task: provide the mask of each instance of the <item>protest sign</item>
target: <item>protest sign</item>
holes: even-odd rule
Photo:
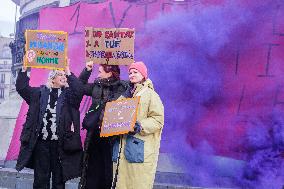
[[[138,108],[140,97],[136,97],[134,98],[128,98],[126,99],[109,102],[106,104],[103,121],[100,134],[101,137],[105,137],[122,134],[128,133],[129,131],[133,131],[134,126],[136,121]]]
[[[85,52],[86,61],[93,61],[97,64],[120,65],[129,65],[134,62],[134,48],[135,30],[126,28],[99,28],[85,27]]]
[[[26,67],[40,68],[55,69],[64,69],[66,64],[67,52],[67,32],[60,31],[38,30],[26,30],[25,36],[26,38],[26,55],[24,59],[24,63]]]

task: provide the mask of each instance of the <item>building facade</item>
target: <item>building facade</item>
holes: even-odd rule
[[[2,37],[0,35],[0,103],[4,101],[5,100],[7,100],[12,92],[15,91],[15,80],[12,74],[11,75],[12,60],[12,56],[11,51],[9,45],[13,40],[12,38]]]
[[[12,72],[15,77],[17,72],[21,67],[22,65],[22,60],[25,53],[24,50],[25,42],[24,33],[26,29],[38,29],[39,12],[42,8],[49,7],[63,7],[71,5],[76,3],[80,1],[81,0],[12,0],[13,2],[19,6],[20,6],[20,12],[21,16],[18,22],[17,23],[16,29],[15,40],[11,43],[10,47],[12,52]],[[84,2],[92,3],[96,3],[106,1],[104,0],[84,0]]]

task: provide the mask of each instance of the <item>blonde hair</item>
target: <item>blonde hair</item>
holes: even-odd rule
[[[48,75],[48,77],[46,85],[47,88],[53,88],[53,79],[57,76],[60,71],[63,71],[61,70],[51,70]],[[65,87],[69,87],[68,83],[66,81],[66,83]]]

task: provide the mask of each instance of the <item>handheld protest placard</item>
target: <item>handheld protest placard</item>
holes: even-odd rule
[[[133,131],[134,126],[136,121],[139,102],[140,101],[140,97],[136,97],[132,98],[126,98],[126,99],[109,102],[106,104],[103,121],[100,134],[101,137],[106,137],[111,136],[128,133],[129,131]]]
[[[129,65],[134,62],[134,48],[135,30],[126,28],[99,28],[85,27],[85,54],[86,62],[93,60],[95,64],[99,64],[118,65]]]
[[[68,36],[67,32],[60,31],[38,30],[26,30],[25,34],[26,40],[26,55],[24,58],[24,65],[27,67],[37,68],[58,69],[64,69],[66,64],[67,52],[67,36]]]

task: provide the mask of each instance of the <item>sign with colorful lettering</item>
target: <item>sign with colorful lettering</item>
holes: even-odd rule
[[[140,97],[136,97],[132,98],[126,98],[126,99],[109,102],[106,104],[103,121],[100,134],[101,137],[105,137],[122,134],[128,133],[129,131],[133,131],[134,126],[136,121],[139,102],[140,101]]]
[[[135,30],[126,28],[109,28],[111,29],[103,28],[99,28],[85,27],[85,52],[86,61],[93,61],[98,64],[119,65],[128,65],[134,62],[134,48]]]
[[[38,30],[26,30],[25,34],[26,40],[26,54],[25,58],[24,63],[27,67],[39,68],[56,69],[64,69],[66,63],[67,51],[67,36],[68,36],[67,32],[60,31]]]

